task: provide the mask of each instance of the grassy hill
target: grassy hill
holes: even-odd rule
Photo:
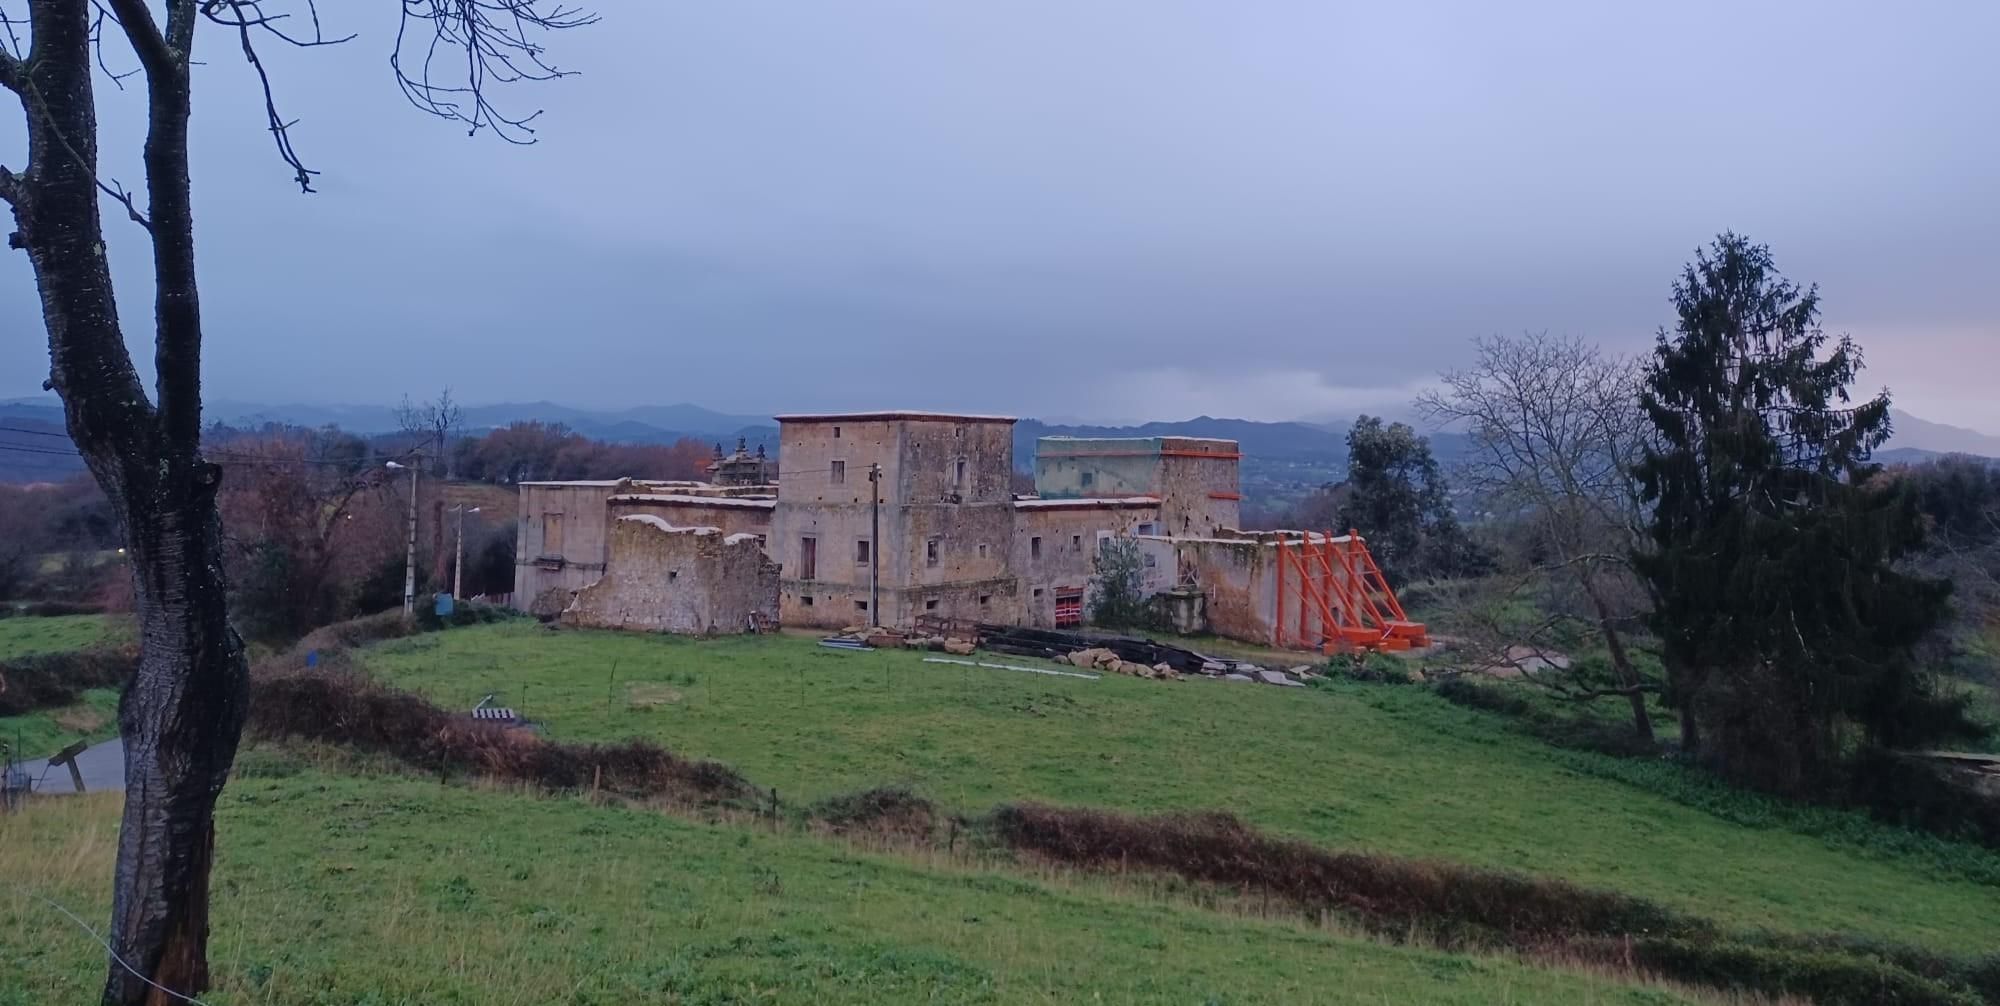
[[[1722,1000],[1489,958],[1390,946],[1297,921],[1220,913],[1155,895],[1142,886],[1055,876],[1024,877],[860,848],[840,841],[741,825],[698,823],[650,812],[393,778],[349,778],[301,770],[252,754],[246,773],[282,773],[282,778],[238,777],[221,800],[212,951],[220,988],[204,998],[212,1004],[1039,1003],[1562,1003],[1639,1006]],[[0,818],[0,956],[12,977],[0,983],[0,1005],[23,1006],[90,1001],[101,978],[102,951],[29,891],[51,898],[93,922],[105,917],[117,802],[90,796]]]
[[[220,1004],[421,1003],[1746,1003],[1764,1001],[1623,978],[1564,963],[1388,943],[1338,922],[1302,919],[1291,909],[1148,874],[1087,875],[943,850],[881,847],[727,811],[699,817],[489,785],[448,785],[327,748],[251,747],[220,804],[212,949]],[[1421,688],[1349,684],[1302,690],[1202,681],[1081,680],[929,663],[912,652],[834,652],[798,635],[714,640],[549,629],[514,621],[387,642],[362,652],[371,673],[461,709],[492,692],[560,739],[652,738],[682,753],[726,760],[794,806],[882,783],[904,783],[958,810],[1029,798],[1138,811],[1219,808],[1312,843],[1561,877],[1657,900],[1741,930],[1855,934],[1964,953],[2000,944],[2000,857],[1835,814],[1784,808],[1714,787],[1672,765],[1616,760],[1547,748],[1492,717],[1448,705]],[[19,979],[0,982],[0,1006],[82,1001],[101,981],[102,951],[41,898],[55,900],[94,924],[105,916],[118,813],[115,797],[50,799],[0,821],[0,962]]]
[[[564,739],[653,738],[680,752],[723,760],[796,802],[884,783],[907,783],[940,803],[971,810],[1027,797],[1134,811],[1228,808],[1259,825],[1325,844],[1546,874],[1636,894],[1741,926],[1798,932],[1839,930],[1970,952],[2000,944],[2000,855],[1874,825],[1855,815],[1795,810],[1718,788],[1675,766],[1551,750],[1484,715],[1452,706],[1421,689],[1351,684],[1307,691],[1203,681],[1168,683],[1113,677],[1090,681],[924,663],[916,652],[834,652],[792,635],[696,642],[650,635],[548,630],[517,623],[399,640],[369,652],[368,667],[392,682],[466,709],[490,692]]]

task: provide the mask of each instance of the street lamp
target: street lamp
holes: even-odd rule
[[[458,514],[456,540],[456,554],[454,562],[454,575],[452,595],[455,602],[462,596],[462,575],[464,519],[467,514],[481,512],[481,507],[466,508],[462,503],[452,509]]]
[[[387,468],[393,470],[409,469],[411,476],[411,484],[407,536],[406,567],[404,594],[404,613],[407,618],[414,616],[415,604],[415,565],[417,534],[418,496],[418,481],[420,466],[416,464],[407,465],[391,460],[385,463]]]

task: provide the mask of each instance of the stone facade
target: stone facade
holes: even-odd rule
[[[778,569],[764,555],[759,535],[749,533],[728,534],[715,527],[677,527],[653,514],[621,515],[611,522],[607,567],[602,577],[579,590],[560,616],[565,623],[581,626],[704,635],[747,632],[774,623],[777,609]]]
[[[1012,616],[1016,582],[1008,567],[1014,525],[1010,488],[1012,418],[888,412],[779,417],[781,457],[787,473],[781,481],[769,542],[782,568],[781,620],[788,624],[836,627],[860,623],[908,627],[920,613],[1000,621]],[[871,575],[882,610],[872,611]]]
[[[1205,537],[1240,526],[1239,449],[1235,441],[1181,437],[1119,438],[1046,437],[1038,440],[1035,473],[1037,494],[1045,499],[1150,496],[1159,502],[1161,526],[1154,533],[1185,537]]]
[[[778,476],[778,467],[775,460],[768,458],[764,447],[760,444],[753,453],[748,449],[746,438],[740,438],[733,454],[725,455],[720,444],[716,445],[713,461],[706,468],[711,483],[718,486],[775,486]]]
[[[1159,504],[1148,496],[1113,499],[1020,500],[1015,503],[1017,522],[1011,566],[1023,582],[1017,624],[1056,628],[1058,600],[1084,598],[1095,572],[1095,560],[1104,538],[1155,531],[1159,520]]]
[[[1233,442],[1176,438],[1113,440],[1045,439],[1037,460],[1037,496],[1017,499],[1011,492],[1013,418],[907,412],[779,416],[782,475],[776,486],[640,482],[524,483],[516,595],[540,614],[571,607],[579,624],[619,625],[679,632],[710,632],[741,618],[751,602],[720,595],[712,585],[728,563],[698,546],[709,539],[752,542],[773,567],[773,610],[781,624],[833,628],[863,623],[907,628],[926,618],[1049,626],[1074,623],[1093,576],[1101,541],[1112,536],[1176,536],[1191,528],[1217,534],[1236,523],[1236,446]],[[689,528],[713,529],[713,536],[682,532]]]
[[[1318,615],[1298,599],[1313,591],[1322,596],[1334,596],[1333,578],[1345,585],[1349,577],[1333,568],[1315,569],[1310,587],[1302,587],[1300,565],[1287,563],[1281,571],[1277,550],[1281,541],[1294,550],[1300,542],[1344,544],[1352,540],[1347,536],[1329,536],[1316,532],[1282,531],[1278,532],[1229,532],[1213,538],[1140,537],[1138,543],[1147,565],[1145,587],[1148,594],[1159,595],[1178,590],[1198,592],[1203,597],[1202,614],[1209,630],[1221,636],[1268,645],[1280,644],[1280,619],[1285,640],[1320,638],[1325,630]]]
[[[608,555],[610,522],[621,514],[651,513],[676,526],[713,526],[729,533],[766,531],[775,500],[757,497],[754,490],[720,488],[699,482],[623,480],[520,483],[517,528],[515,598],[519,608],[544,617],[556,615],[568,605],[574,593],[604,576]]]

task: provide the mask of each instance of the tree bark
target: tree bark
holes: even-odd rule
[[[186,140],[188,100],[187,51],[195,11],[192,3],[170,3],[166,35],[136,17],[124,18],[127,33],[154,33],[138,47],[148,73],[151,125],[145,153],[155,258],[158,409],[146,397],[119,324],[101,225],[90,38],[92,6],[79,0],[31,3],[32,42],[19,89],[30,137],[28,169],[10,187],[17,228],[9,244],[26,250],[34,272],[49,339],[52,389],[63,399],[68,432],[124,525],[141,643],[140,663],[120,702],[119,723],[125,747],[126,797],[118,844],[105,1004],[170,1003],[207,987],[208,882],[214,839],[213,810],[236,751],[247,705],[247,667],[240,640],[228,624],[216,492],[220,470],[199,458],[199,321],[194,272]]]
[[[1582,578],[1582,585],[1596,612],[1619,684],[1628,691],[1635,733],[1642,739],[1650,743],[1655,741],[1655,734],[1646,705],[1646,695],[1638,689],[1642,682],[1638,673],[1631,663],[1621,635],[1616,628],[1610,608],[1592,576],[1585,574]]]

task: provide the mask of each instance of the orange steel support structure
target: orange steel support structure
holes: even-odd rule
[[[1297,541],[1281,538],[1276,543],[1277,596],[1274,617],[1274,645],[1282,648],[1313,649],[1327,654],[1360,650],[1403,650],[1430,645],[1425,625],[1410,621],[1359,534],[1351,529],[1347,536],[1303,532]],[[1288,612],[1295,616],[1295,626],[1288,626]]]

